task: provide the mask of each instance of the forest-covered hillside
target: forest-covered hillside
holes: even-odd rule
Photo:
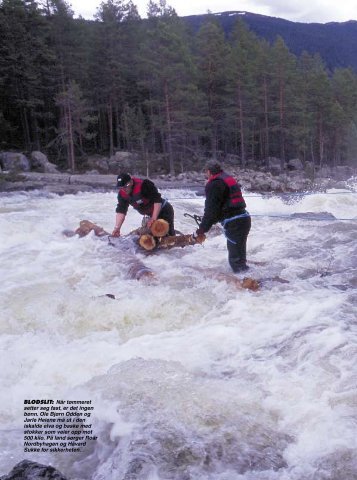
[[[130,0],[108,0],[100,4],[95,22],[74,18],[69,6],[64,0],[1,0],[0,5],[0,150],[44,151],[57,165],[75,170],[86,155],[96,153],[111,155],[118,150],[137,152],[145,166],[160,157],[161,167],[171,172],[188,169],[210,156],[233,159],[237,165],[264,165],[269,157],[279,157],[283,165],[293,157],[319,165],[353,164],[357,156],[357,77],[352,68],[328,69],[318,54],[303,52],[298,56],[292,53],[280,35],[270,42],[257,35],[238,17],[228,36],[215,16],[208,15],[198,29],[188,28],[187,21],[179,17],[164,0],[148,2],[148,19],[140,19],[135,4]]]
[[[242,19],[251,30],[258,36],[272,43],[279,34],[283,39],[290,51],[296,55],[301,55],[303,51],[313,54],[318,53],[323,60],[326,66],[332,73],[333,69],[350,67],[357,73],[357,21],[353,20],[345,22],[311,23],[292,22],[284,19],[246,12],[230,11],[212,15],[221,25],[227,36],[231,33],[238,19]],[[194,31],[198,31],[202,24],[207,21],[207,15],[191,15],[183,18]]]

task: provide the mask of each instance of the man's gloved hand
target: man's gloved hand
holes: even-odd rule
[[[192,237],[196,242],[202,243],[205,239],[206,238],[203,231],[200,228],[193,232]]]

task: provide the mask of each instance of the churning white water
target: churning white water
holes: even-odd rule
[[[357,371],[356,366],[357,193],[335,190],[298,197],[245,195],[253,223],[248,242],[248,258],[251,262],[249,275],[262,281],[260,292],[237,290],[235,286],[204,273],[215,271],[230,274],[224,236],[213,231],[204,244],[149,254],[135,253],[158,277],[152,282],[127,279],[126,260],[134,254],[125,239],[118,248],[92,234],[84,238],[62,236],[63,230],[77,228],[80,220],[89,219],[111,231],[114,225],[116,194],[94,193],[60,196],[38,192],[6,194],[0,198],[1,265],[0,374],[0,476],[24,458],[54,466],[70,479],[119,480],[352,480],[357,478]],[[93,427],[98,438],[81,453],[23,453],[23,399],[93,400]],[[204,200],[193,192],[171,190],[164,192],[175,208],[176,228],[186,234],[195,230],[195,223],[183,213],[202,214]],[[124,234],[140,225],[141,217],[131,209],[124,226]]]

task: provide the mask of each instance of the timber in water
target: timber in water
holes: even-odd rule
[[[137,243],[143,250],[148,251],[164,249],[168,249],[176,247],[183,247],[191,245],[202,244],[206,238],[204,234],[195,238],[189,234],[187,235],[181,234],[173,236],[166,235],[169,229],[168,223],[164,220],[160,219],[154,222],[150,228],[144,225],[126,235],[125,238],[137,239]],[[238,289],[247,289],[253,291],[259,290],[260,284],[257,280],[247,277],[242,280],[233,275],[215,271],[211,269],[197,269],[207,277],[227,282],[229,284],[233,285]],[[88,220],[82,220],[78,228],[74,231],[68,231],[62,232],[67,236],[77,235],[81,238],[93,232],[95,236],[102,238],[104,237],[113,238],[104,228]],[[135,256],[126,259],[126,265],[129,265],[128,277],[132,279],[153,278],[156,274]]]

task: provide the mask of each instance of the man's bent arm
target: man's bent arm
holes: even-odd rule
[[[150,228],[154,221],[157,220],[159,214],[161,209],[162,204],[160,203],[154,203],[153,210],[151,217],[147,223],[147,226]]]
[[[114,237],[115,236],[120,236],[120,231],[121,227],[124,222],[126,215],[122,213],[118,212],[120,213],[116,213],[116,218],[115,227],[112,233]]]

